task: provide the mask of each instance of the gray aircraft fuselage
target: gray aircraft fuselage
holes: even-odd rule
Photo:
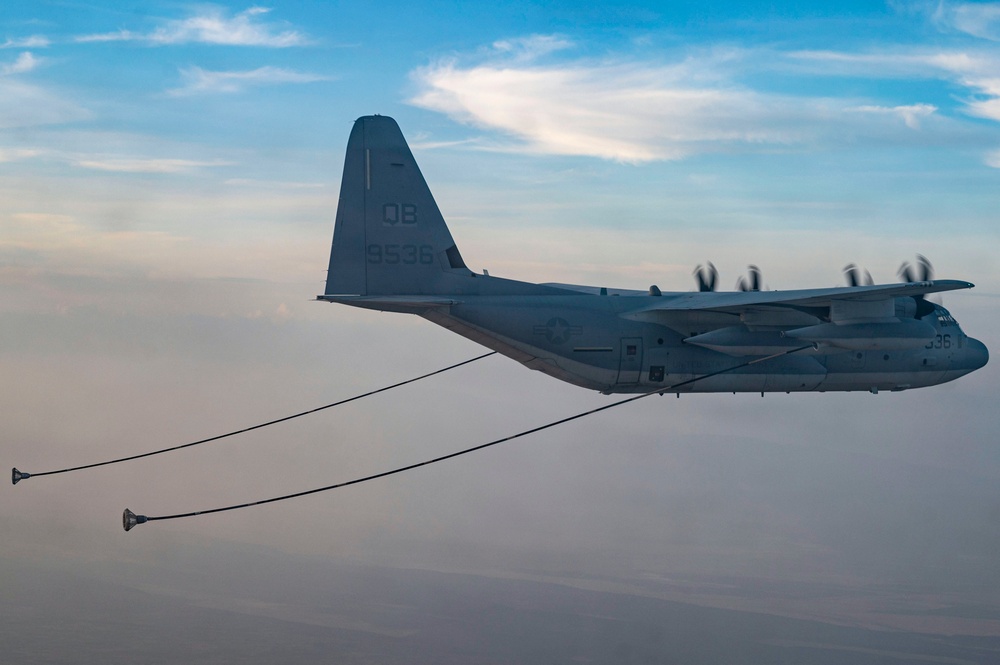
[[[372,309],[416,314],[530,367],[572,384],[607,393],[676,392],[898,391],[952,381],[987,364],[989,352],[981,342],[966,335],[946,309],[925,299],[926,294],[973,287],[967,281],[926,279],[896,284],[779,291],[681,292],[640,291],[558,284],[532,284],[469,271],[394,119],[371,115],[356,120],[348,145],[325,293],[318,299]]]

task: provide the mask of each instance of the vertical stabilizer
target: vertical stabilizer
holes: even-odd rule
[[[348,143],[325,293],[329,295],[421,295],[445,292],[455,275],[470,276],[428,187],[396,122],[387,116],[364,116],[355,121]]]

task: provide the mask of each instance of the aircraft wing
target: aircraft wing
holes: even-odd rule
[[[730,313],[737,313],[749,308],[772,307],[796,309],[800,308],[829,307],[833,301],[876,301],[905,296],[917,296],[946,291],[973,288],[973,283],[957,280],[936,280],[886,285],[873,285],[778,291],[694,292],[680,294],[675,297],[664,297],[663,302],[650,305],[638,311],[708,311]]]

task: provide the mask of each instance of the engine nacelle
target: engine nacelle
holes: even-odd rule
[[[829,323],[786,331],[782,335],[787,338],[858,351],[920,348],[935,337],[936,332],[933,326],[915,319],[909,319],[892,322],[876,322],[866,323],[860,322],[839,324]]]
[[[769,355],[801,346],[800,341],[784,338],[780,331],[751,331],[746,326],[741,325],[722,328],[686,338],[684,342],[734,356],[762,356]]]

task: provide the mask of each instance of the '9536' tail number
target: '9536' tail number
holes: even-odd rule
[[[369,244],[366,251],[367,255],[367,262],[371,264],[402,265],[431,265],[434,261],[433,248],[429,245],[423,244],[419,245],[409,244]]]

